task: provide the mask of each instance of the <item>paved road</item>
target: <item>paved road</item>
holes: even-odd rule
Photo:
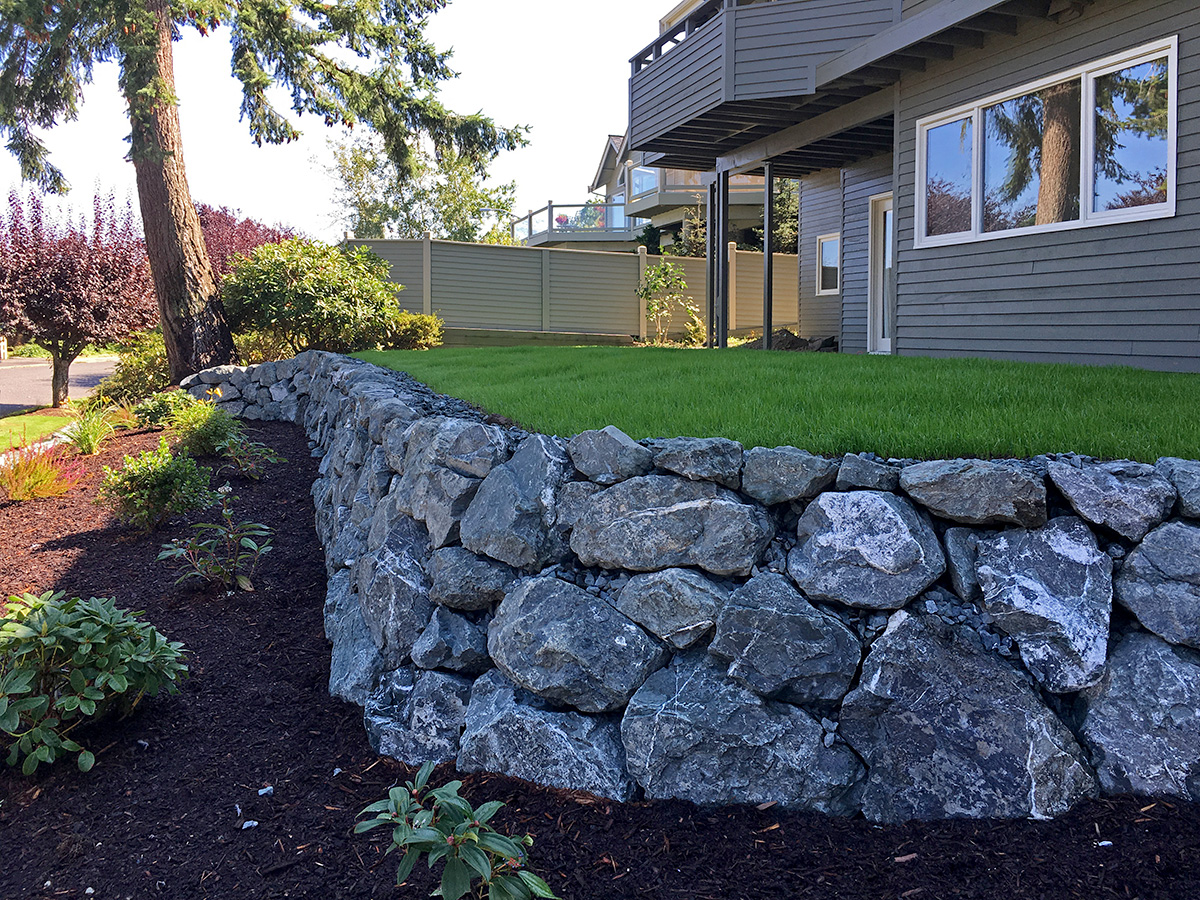
[[[11,359],[0,362],[0,416],[8,415],[32,407],[49,405],[51,401],[51,367],[49,359]],[[94,389],[101,379],[113,372],[117,360],[115,356],[78,358],[72,365],[70,372],[70,395],[75,398],[84,396]]]

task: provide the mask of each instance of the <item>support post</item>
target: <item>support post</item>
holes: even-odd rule
[[[714,182],[708,186],[706,218],[706,316],[707,346],[711,348],[715,347],[716,315],[717,254],[714,249],[716,245],[716,226],[715,219],[717,186]]]
[[[773,164],[767,161],[764,165],[764,274],[763,297],[763,348],[767,350],[771,349],[773,322],[773,239],[775,231],[774,178]]]
[[[542,273],[542,331],[548,333],[551,329],[551,269],[552,261],[550,248],[544,248],[541,253]]]
[[[638,261],[638,278],[639,292],[638,296],[639,340],[644,343],[648,339],[647,305],[645,296],[641,294],[640,290],[648,265],[648,249],[643,245],[639,245],[637,249]]]
[[[422,237],[422,296],[423,304],[422,308],[425,315],[431,315],[433,311],[432,296],[432,233],[427,231]]]
[[[725,250],[728,238],[730,177],[729,172],[720,172],[718,176],[717,248],[720,261],[718,291],[719,303],[717,343],[720,348],[728,348],[730,304],[730,282],[729,257]]]
[[[547,233],[549,234],[553,233],[555,229],[554,210],[554,205],[551,199],[547,204]]]

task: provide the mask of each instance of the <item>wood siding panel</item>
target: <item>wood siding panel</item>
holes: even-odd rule
[[[1200,18],[1193,3],[1181,0],[1130,3],[1098,0],[1079,19],[1060,25],[1042,21],[1028,21],[1015,38],[992,36],[981,50],[960,50],[953,62],[931,64],[925,73],[906,75],[902,83],[898,126],[899,182],[896,208],[899,231],[897,344],[900,353],[993,356],[1100,364],[1121,363],[1168,370],[1200,371],[1200,180]],[[1179,143],[1176,217],[1107,225],[919,250],[913,249],[917,119],[1177,33],[1179,37]]]
[[[870,197],[893,190],[893,154],[884,154],[843,169],[842,240],[842,326],[840,349],[844,352],[862,353],[867,351],[867,311],[869,283],[869,235]]]
[[[828,169],[804,177],[801,182],[799,268],[800,335],[807,338],[839,335],[841,322],[841,294],[817,296],[816,291],[818,265],[817,254],[817,238],[840,231],[842,219],[842,207],[840,170]]]

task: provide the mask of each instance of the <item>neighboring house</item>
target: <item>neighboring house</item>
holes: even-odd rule
[[[1200,7],[1192,0],[688,0],[669,15],[661,35],[632,61],[629,150],[648,166],[710,173],[710,200],[729,226],[727,176],[750,174],[801,178],[800,329],[805,336],[838,333],[842,351],[957,356],[972,355],[1200,371]]]

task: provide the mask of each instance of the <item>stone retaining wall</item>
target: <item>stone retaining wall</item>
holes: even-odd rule
[[[219,385],[220,405],[247,419],[280,419],[303,424],[322,460],[312,494],[329,573],[325,626],[333,647],[330,693],[361,706],[372,746],[407,763],[454,759],[461,771],[492,770],[617,799],[677,797],[701,803],[765,802],[887,822],[960,816],[1052,817],[1097,792],[1200,797],[1200,462],[1164,458],[1155,466],[1063,455],[1017,460],[886,461],[866,454],[830,460],[791,447],[746,450],[730,440],[677,438],[636,442],[612,427],[563,439],[498,426],[461,401],[435,394],[409,377],[344,357],[311,351],[286,362],[206,370],[184,383],[195,395]]]

